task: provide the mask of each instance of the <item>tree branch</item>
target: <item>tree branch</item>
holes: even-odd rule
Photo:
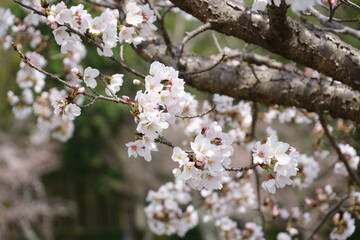
[[[285,106],[294,106],[299,108],[303,108],[310,112],[327,111],[332,116],[352,120],[360,124],[360,92],[341,84],[333,84],[329,81],[314,79],[292,73],[277,70],[254,67],[260,82],[255,77],[250,67],[241,65],[235,66],[231,66],[224,64],[220,64],[210,70],[194,75],[183,75],[186,83],[202,91],[227,95],[236,98],[258,102],[270,105],[277,104]],[[168,65],[173,64],[173,59],[166,52],[166,46],[161,37],[158,37],[142,43],[136,49],[139,54],[147,60],[151,62],[156,60]],[[214,61],[195,54],[183,53],[179,66],[179,69],[185,72],[195,72],[209,67],[214,65]]]
[[[211,22],[211,29],[215,30],[222,33],[242,39],[247,42],[255,44],[284,57],[314,69],[324,74],[342,82],[360,91],[360,51],[342,41],[335,36],[306,28],[304,25],[289,17],[287,19],[288,26],[291,31],[291,35],[288,40],[280,47],[268,38],[271,34],[268,15],[263,13],[255,13],[251,11],[243,5],[239,5],[235,8],[228,5],[226,1],[210,0],[171,0],[172,3],[181,9],[197,18],[203,22]]]

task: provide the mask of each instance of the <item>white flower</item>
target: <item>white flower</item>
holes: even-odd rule
[[[99,74],[99,70],[89,67],[87,67],[84,72],[84,76],[83,78],[86,85],[87,86],[91,88],[95,88],[97,84],[96,80],[95,79]]]
[[[358,166],[360,160],[360,157],[358,156],[357,155],[356,151],[353,147],[348,144],[339,144],[339,147],[341,151],[345,157],[348,162],[351,169],[355,170],[359,167]],[[342,175],[347,177],[348,173],[343,162],[339,162],[335,164],[334,171],[337,175],[338,174]]]
[[[64,109],[62,113],[62,116],[64,120],[74,120],[75,118],[81,114],[81,109],[76,104],[70,103]]]
[[[53,30],[53,34],[57,43],[57,44],[61,45],[62,43],[70,38],[70,34],[66,31],[68,29],[64,26],[60,26],[62,27],[58,27],[57,29]]]
[[[187,163],[189,160],[189,158],[188,158],[186,153],[178,147],[176,147],[173,149],[173,153],[171,158],[176,162],[178,162],[178,163],[183,165]]]
[[[277,235],[276,240],[292,240],[292,239],[291,235],[287,234],[289,233],[283,232],[281,232]]]
[[[272,153],[272,149],[266,144],[261,144],[259,141],[258,143],[257,141],[256,146],[253,150],[253,155],[252,153],[253,159],[254,164],[261,164],[266,163],[266,160],[270,157]]]
[[[122,86],[123,82],[123,74],[115,74],[110,77],[110,85],[107,85],[107,88],[106,87],[105,91],[108,96],[112,96],[111,91],[114,95],[115,94],[119,91],[120,91],[120,87]],[[107,89],[108,88],[110,89],[110,91]]]
[[[267,191],[273,194],[275,194],[276,190],[275,183],[276,185],[276,181],[275,179],[271,179],[267,181],[265,181],[262,183],[262,187]]]

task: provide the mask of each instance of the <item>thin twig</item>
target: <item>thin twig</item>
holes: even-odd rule
[[[177,115],[175,116],[183,119],[191,119],[199,117],[202,117],[208,114],[213,111],[216,107],[216,105],[213,105],[211,109],[203,113],[193,116],[185,116]]]
[[[163,136],[159,134],[159,137],[155,139],[155,143],[156,142],[163,144],[172,148],[176,147],[168,140]]]
[[[332,207],[322,220],[316,227],[313,231],[308,240],[315,239],[315,236],[317,233],[325,223],[330,216],[335,212],[336,212],[338,208],[342,205],[343,202],[349,198],[349,196],[348,195],[344,195],[337,204]]]
[[[46,17],[47,17],[47,14],[44,13],[30,6],[23,4],[23,3],[16,0],[13,1],[23,7],[32,11],[36,14]]]
[[[101,7],[112,9],[116,9],[118,8],[112,5],[109,5],[101,3],[99,3],[89,0],[82,0],[84,1],[91,4]]]
[[[225,168],[226,172],[227,171],[242,172],[250,170],[256,168],[258,166],[260,166],[260,164],[253,164],[250,166],[246,167],[242,167],[238,168],[230,167]]]
[[[218,38],[216,36],[214,31],[212,31],[212,37],[216,47],[217,47],[218,51],[221,52],[223,51],[223,49],[219,43]]]
[[[187,42],[199,34],[211,28],[211,23],[209,22],[206,23],[200,26],[191,32],[187,33],[180,44],[177,49],[173,63],[173,67],[176,69],[178,69],[180,59],[183,52],[185,46]]]
[[[217,66],[226,58],[226,55],[223,51],[222,55],[214,64],[207,68],[202,70],[190,72],[180,72],[179,74],[180,76],[189,75],[193,75],[198,74],[209,71],[216,67]]]
[[[358,185],[360,185],[360,181],[359,180],[352,170],[347,160],[341,151],[335,140],[328,130],[327,124],[322,114],[323,113],[319,113],[319,120],[324,130],[325,134],[329,140],[331,144],[337,153],[338,156],[340,161],[344,164],[347,171],[351,179]]]
[[[340,2],[344,3],[346,5],[355,9],[360,10],[360,6],[356,4],[351,1],[347,0],[340,0]]]

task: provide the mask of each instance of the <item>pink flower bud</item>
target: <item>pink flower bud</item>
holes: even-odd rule
[[[130,97],[124,95],[123,94],[122,99],[126,101],[127,103],[132,104]]]
[[[197,161],[196,164],[197,167],[202,167],[205,163],[205,161]]]
[[[203,134],[203,136],[208,128],[207,126],[203,126],[201,130],[201,134]]]
[[[138,79],[134,79],[133,82],[134,85],[144,85],[144,83],[143,83],[139,80]]]
[[[79,72],[78,68],[72,68],[71,71],[71,73],[75,75],[79,74]]]
[[[322,0],[322,3],[326,5],[329,5],[329,1],[327,0]],[[330,0],[330,4],[333,5],[335,5],[336,4],[336,0]]]
[[[83,87],[81,87],[77,90],[77,94],[83,94],[85,92],[85,88]]]

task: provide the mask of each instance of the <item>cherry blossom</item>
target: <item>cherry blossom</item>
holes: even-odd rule
[[[254,164],[261,164],[264,169],[269,173],[269,180],[262,183],[262,187],[269,192],[274,194],[276,192],[276,188],[282,188],[293,183],[293,181],[290,177],[296,176],[298,169],[298,161],[299,153],[295,149],[291,147],[286,143],[277,141],[277,136],[270,136],[265,144],[258,142],[253,150],[253,160]]]
[[[335,228],[331,231],[330,235],[330,239],[335,240],[344,240],[351,236],[354,233],[355,229],[355,221],[352,217],[351,219],[351,214],[348,212],[344,212],[340,218],[340,213],[336,213],[333,218],[334,224],[335,224]]]
[[[163,234],[170,235],[175,233],[181,237],[185,235],[188,230],[194,227],[198,224],[198,214],[193,205],[187,205],[191,201],[190,188],[181,182],[171,183],[173,182],[168,182],[160,187],[157,192],[150,190],[147,196],[147,200],[149,204],[145,209],[148,224],[150,229],[157,234]],[[182,206],[186,206],[186,210],[182,210]]]

